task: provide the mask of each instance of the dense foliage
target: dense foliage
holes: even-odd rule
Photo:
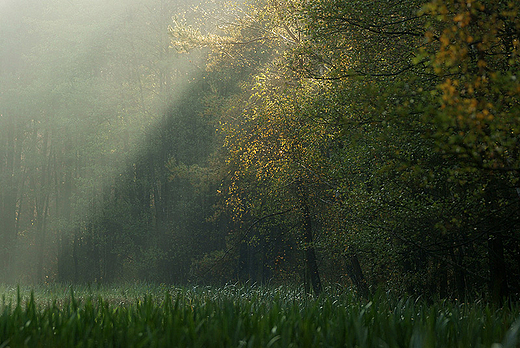
[[[518,56],[519,24],[516,4],[490,1],[427,2],[375,1],[371,2],[319,1],[247,1],[242,13],[229,20],[223,12],[220,24],[210,36],[178,24],[171,32],[178,47],[187,42],[210,48],[208,69],[225,71],[238,62],[242,70],[248,66],[250,79],[241,83],[242,91],[233,98],[226,97],[217,114],[225,140],[223,158],[226,162],[226,208],[237,221],[262,224],[244,235],[247,224],[236,232],[228,251],[242,243],[236,266],[249,268],[238,278],[258,280],[258,270],[251,270],[251,254],[257,255],[261,266],[272,271],[272,279],[287,280],[297,271],[320,293],[321,277],[330,282],[342,282],[345,275],[365,295],[371,286],[381,286],[440,297],[488,296],[495,301],[518,292],[518,210],[519,206],[518,183]],[[253,52],[270,52],[272,58],[263,64]],[[295,262],[304,268],[289,268]]]

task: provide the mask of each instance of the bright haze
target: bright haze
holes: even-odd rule
[[[181,98],[195,70],[194,64],[171,49],[168,27],[172,22],[172,16],[182,12],[188,5],[185,1],[162,0],[0,0],[0,281],[23,282],[54,280],[60,268],[81,260],[74,256],[75,246],[88,244],[81,231],[88,231],[89,221],[111,190],[123,172],[127,171],[149,138],[164,121],[166,112]]]

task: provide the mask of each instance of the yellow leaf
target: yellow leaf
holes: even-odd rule
[[[453,18],[453,19],[455,22],[459,22],[463,20],[464,16],[463,18],[463,14],[458,14],[458,15]]]

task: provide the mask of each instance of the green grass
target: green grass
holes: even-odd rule
[[[208,287],[180,288],[150,285],[114,287],[82,287],[50,286],[31,289],[0,287],[0,348],[11,347],[494,347],[519,347],[520,310],[512,306],[502,309],[496,309],[481,303],[455,303],[444,301],[430,305],[412,298],[396,298],[385,293],[379,293],[370,301],[360,299],[351,292],[328,289],[325,296],[315,299],[296,289],[227,286],[219,289]]]

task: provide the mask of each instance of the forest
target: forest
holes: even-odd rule
[[[319,295],[327,285],[351,289],[364,298],[381,290],[435,299],[482,299],[494,303],[520,298],[520,3],[506,0],[247,0],[243,2],[179,0],[0,1],[0,284],[90,284],[145,283],[183,285],[251,284],[274,286],[303,286],[306,292]]]

